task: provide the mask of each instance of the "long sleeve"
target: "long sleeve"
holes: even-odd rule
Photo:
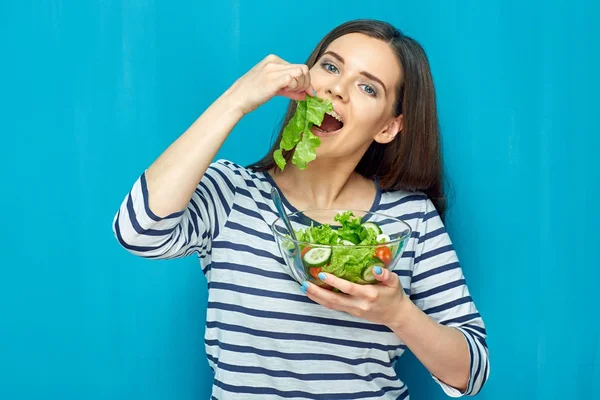
[[[470,396],[478,394],[489,377],[489,352],[486,340],[487,335],[483,320],[476,307],[468,289],[457,255],[443,223],[431,201],[427,200],[422,221],[419,228],[420,233],[415,253],[415,263],[410,292],[410,299],[428,315],[439,323],[458,329],[464,336],[468,345],[471,361],[470,375],[466,391],[462,392],[440,381],[433,375],[433,379],[441,385],[445,393],[452,397]]]
[[[113,232],[121,246],[133,254],[146,258],[159,259],[169,259],[187,256],[195,252],[204,262],[211,251],[211,241],[218,236],[230,213],[236,192],[236,175],[226,162],[218,161],[210,165],[196,189],[186,208],[165,217],[159,217],[153,213],[149,206],[148,191],[144,172],[136,181],[122,203],[113,221]]]

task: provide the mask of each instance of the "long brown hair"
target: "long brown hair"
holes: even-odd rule
[[[372,143],[356,167],[356,172],[369,179],[378,178],[382,190],[395,190],[420,191],[426,194],[433,203],[439,215],[444,219],[446,208],[440,138],[434,85],[427,56],[420,44],[386,22],[362,19],[347,22],[335,28],[324,37],[309,56],[306,65],[311,69],[333,40],[350,33],[361,33],[388,43],[396,55],[403,70],[403,78],[396,89],[396,97],[394,107],[394,117],[403,114],[403,129],[392,142],[386,144]],[[267,171],[277,167],[272,154],[279,146],[284,128],[295,113],[296,102],[291,101],[284,118],[274,145],[264,157],[248,167],[258,171]],[[289,163],[294,152],[289,151],[282,154]]]

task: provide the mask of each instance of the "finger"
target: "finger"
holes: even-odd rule
[[[294,90],[290,90],[286,88],[284,88],[276,93],[277,96],[283,96],[289,98],[293,100],[299,100],[301,101],[306,99],[306,94],[307,93],[303,92],[300,93]]]
[[[274,83],[276,86],[278,90],[277,89],[278,92],[283,91],[294,91],[298,86],[298,81],[291,75],[287,73],[281,75],[277,78],[275,79]]]
[[[349,296],[331,291],[331,290],[322,288],[315,284],[309,283],[306,280],[302,285],[302,291],[312,300],[327,308],[342,311],[347,311],[351,309],[353,300]]]
[[[294,89],[298,92],[303,92],[310,88],[310,76],[308,66],[304,65],[290,65],[283,69],[277,71],[277,73],[288,74],[295,78],[298,83],[297,87]]]
[[[318,278],[322,281],[338,289],[345,294],[353,296],[360,292],[362,286],[351,282],[337,277],[331,274],[322,272],[318,274]]]
[[[378,266],[373,267],[373,275],[378,281],[387,286],[394,288],[399,286],[399,280],[397,275],[386,269],[382,268]]]

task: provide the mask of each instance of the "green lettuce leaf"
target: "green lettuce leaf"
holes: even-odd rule
[[[274,152],[273,156],[276,163],[282,171],[285,167],[286,161],[283,155],[283,150],[289,151],[295,148],[292,159],[292,163],[300,169],[305,169],[310,161],[316,160],[316,149],[321,143],[320,139],[311,132],[310,130],[313,125],[320,125],[326,113],[333,110],[333,104],[328,100],[315,97],[307,96],[305,100],[300,101],[296,101],[297,106],[294,114],[284,129],[279,149]]]
[[[330,264],[324,267],[322,271],[331,273],[352,282],[360,282],[362,279],[362,273],[364,269],[371,266],[374,248],[369,247],[357,248],[353,246],[334,247]]]

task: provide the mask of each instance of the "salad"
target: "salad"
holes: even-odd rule
[[[306,273],[315,278],[316,283],[323,284],[318,278],[319,272],[325,272],[355,283],[365,284],[378,282],[373,275],[373,267],[378,266],[382,268],[389,269],[394,259],[404,244],[405,240],[389,243],[391,239],[389,235],[384,234],[380,226],[373,222],[367,222],[361,223],[361,219],[357,217],[350,211],[337,214],[333,219],[341,225],[336,229],[327,223],[317,226],[312,225],[303,229],[295,230],[296,237],[299,242],[300,257]],[[290,253],[295,256],[293,243],[290,243]]]
[[[309,130],[314,125],[320,126],[326,113],[333,110],[333,105],[329,100],[316,97],[306,96],[306,99],[301,101],[297,100],[295,113],[284,129],[280,143],[280,148],[274,151],[273,156],[276,163],[282,171],[287,163],[283,155],[283,151],[289,151],[294,150],[291,163],[301,170],[306,169],[307,165],[316,158],[316,149],[321,145],[321,140]]]

